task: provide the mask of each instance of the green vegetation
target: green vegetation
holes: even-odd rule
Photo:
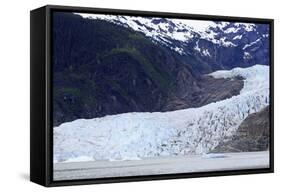
[[[103,56],[104,60],[106,58],[117,56],[120,54],[124,53],[136,60],[140,64],[142,68],[145,72],[150,78],[155,83],[159,86],[162,88],[160,89],[166,90],[169,86],[169,80],[166,75],[163,75],[157,71],[156,67],[147,59],[146,58],[139,50],[134,47],[127,44],[124,47],[120,48],[115,48],[110,51]]]
[[[130,97],[130,93],[129,95],[127,88],[126,90],[126,87],[123,87],[115,81],[111,79],[107,78],[103,79],[108,82],[112,87],[115,91],[117,91],[120,95],[124,97],[125,97],[128,101]]]
[[[80,97],[81,96],[81,92],[78,88],[70,87],[64,87],[58,88],[57,86],[54,90],[55,97],[56,96],[61,97],[69,95],[77,97]]]

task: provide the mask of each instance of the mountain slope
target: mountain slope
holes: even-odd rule
[[[102,20],[88,19],[83,19],[81,16],[70,13],[54,13],[53,28],[54,49],[53,58],[53,85],[54,111],[53,118],[54,126],[77,119],[84,118],[92,118],[121,113],[132,112],[145,112],[166,111],[182,109],[192,107],[198,107],[208,103],[224,99],[238,94],[243,85],[242,79],[231,80],[223,79],[215,79],[211,77],[202,76],[199,69],[203,64],[192,55],[185,55],[184,58],[176,52],[161,44],[154,43],[146,36],[142,33],[126,27]]]
[[[86,19],[103,20],[118,25],[138,31],[144,34],[155,42],[166,46],[180,54],[183,60],[188,56],[192,55],[196,57],[197,60],[201,61],[198,70],[205,73],[221,69],[231,69],[234,67],[244,67],[251,66],[257,63],[269,64],[269,25],[262,24],[231,22],[217,22],[200,20],[174,19],[151,17],[142,17],[117,15],[107,15],[76,13]]]
[[[234,78],[238,76],[244,78],[244,85],[239,95],[220,101],[216,102],[197,108],[192,108],[181,110],[165,112],[143,113],[127,113],[115,115],[109,115],[104,117],[91,119],[90,120],[80,119],[54,127],[54,161],[65,161],[69,159],[78,158],[82,156],[98,160],[105,159],[124,159],[159,156],[186,154],[200,154],[208,152],[215,148],[218,144],[233,135],[245,118],[269,105],[269,66],[256,65],[249,68],[237,68],[227,71],[218,71],[209,75],[216,78]]]

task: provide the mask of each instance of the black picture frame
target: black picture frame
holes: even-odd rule
[[[266,173],[274,173],[274,127],[274,81],[274,19],[269,19],[238,17],[188,14],[178,13],[156,12],[130,10],[108,9],[81,7],[62,6],[52,5],[46,5],[46,6],[30,11],[30,72],[30,128],[30,180],[38,184],[49,187],[54,186],[76,185],[89,184],[126,182],[169,179],[190,178],[200,177],[221,176]],[[270,115],[270,168],[223,171],[218,171],[194,173],[183,173],[159,175],[138,176],[93,179],[53,181],[53,154],[52,109],[52,68],[52,48],[51,44],[52,36],[51,30],[52,22],[52,13],[56,11],[90,13],[113,14],[133,16],[147,16],[166,17],[186,19],[221,21],[230,21],[245,22],[264,23],[270,25]]]

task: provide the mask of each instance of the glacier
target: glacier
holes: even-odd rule
[[[238,76],[243,78],[244,85],[239,94],[230,98],[200,107],[166,112],[135,112],[104,116],[104,117],[89,119],[78,119],[74,121],[64,123],[59,126],[53,128],[54,162],[58,162],[73,161],[81,159],[90,160],[107,160],[111,161],[120,160],[140,159],[145,157],[205,154],[212,150],[220,142],[226,139],[234,133],[242,122],[249,114],[257,112],[269,105],[269,66],[261,65],[255,65],[248,68],[235,68],[231,70],[220,70],[207,75],[217,78],[228,78],[232,79]]]

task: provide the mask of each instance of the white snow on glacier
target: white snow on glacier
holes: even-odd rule
[[[175,155],[202,154],[206,153],[215,147],[220,141],[233,134],[244,119],[250,114],[259,111],[269,104],[269,67],[262,65],[256,65],[248,68],[235,68],[229,71],[223,70],[214,72],[208,75],[218,78],[232,78],[238,76],[244,77],[244,85],[239,95],[200,107],[167,112],[136,112],[113,115],[109,115],[104,117],[91,119],[79,119],[72,122],[64,123],[57,127],[54,127],[54,162],[73,161],[81,159],[104,160],[123,160],[138,159],[144,157]]]

